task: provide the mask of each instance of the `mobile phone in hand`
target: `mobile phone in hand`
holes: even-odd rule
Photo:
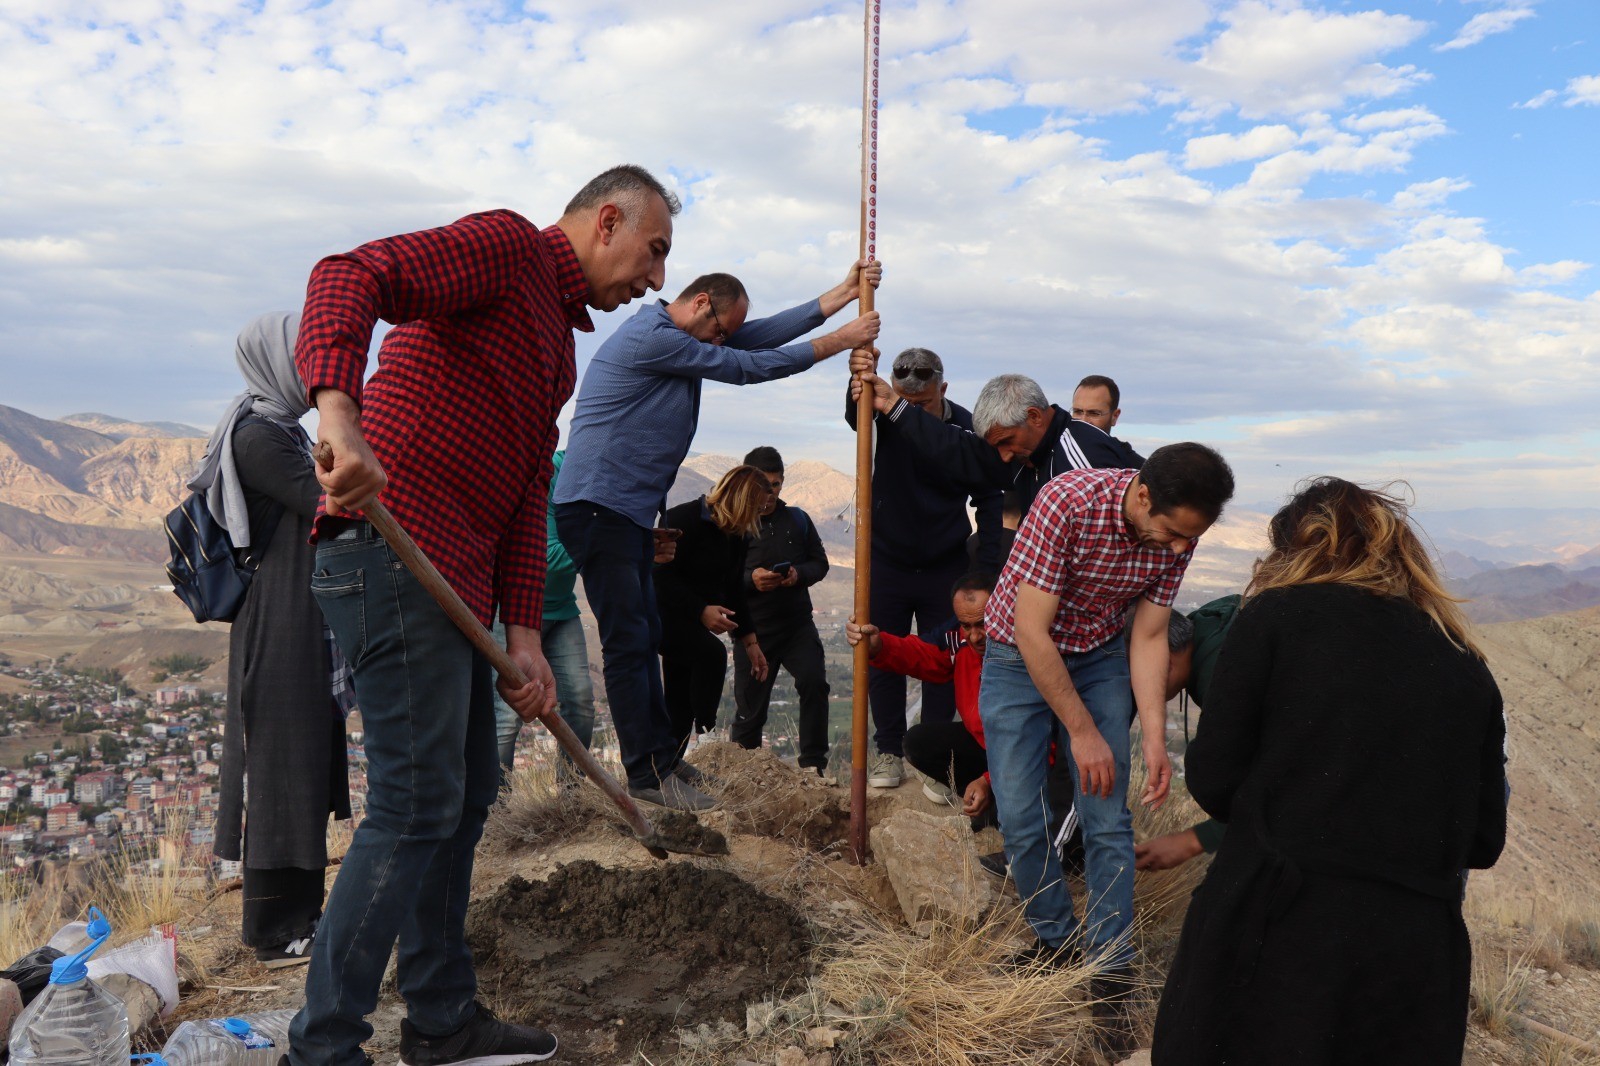
[[[775,573],[781,576],[786,576],[793,567],[792,562],[784,561],[773,565],[770,569]]]

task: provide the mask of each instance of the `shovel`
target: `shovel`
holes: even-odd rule
[[[527,677],[481,623],[381,502],[375,499],[362,508],[362,514],[450,618],[511,688],[520,688],[529,682]],[[538,720],[547,728],[588,779],[596,784],[617,806],[637,840],[657,859],[667,859],[667,851],[706,855],[726,854],[726,843],[716,834],[701,829],[691,816],[683,816],[690,825],[681,839],[659,833],[622,786],[604,769],[554,710],[538,714]],[[332,470],[333,451],[327,444],[319,441],[313,454],[323,470]]]

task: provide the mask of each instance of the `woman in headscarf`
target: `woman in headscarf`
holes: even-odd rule
[[[665,702],[681,755],[694,733],[714,729],[727,667],[727,650],[720,637],[726,633],[742,643],[748,655],[752,676],[763,681],[768,667],[745,608],[744,565],[749,538],[759,532],[760,515],[772,490],[765,474],[751,466],[738,466],[727,472],[707,495],[667,510],[666,525],[683,531],[673,560],[654,569],[658,610],[662,625],[661,653]]]
[[[215,852],[223,858],[243,862],[243,939],[263,965],[274,968],[307,963],[323,904],[327,817],[349,818],[344,711],[354,702],[344,679],[335,696],[335,660],[320,611],[309,588],[315,550],[308,542],[321,491],[314,472],[310,439],[297,421],[309,408],[292,359],[299,314],[275,313],[255,318],[237,338],[236,359],[247,385],[214,431],[192,489],[206,492],[208,506],[241,551],[246,548],[260,563],[230,633],[229,683]]]
[[[1195,892],[1159,1008],[1152,1059],[1156,1066],[1461,1062],[1467,1011],[1471,948],[1461,914],[1464,869],[1492,866],[1505,840],[1504,720],[1500,693],[1457,602],[1445,590],[1399,498],[1334,478],[1317,478],[1270,522],[1271,549],[1252,579],[1218,661],[1196,737],[1186,753],[1187,786],[1201,807],[1229,825],[1204,884]]]

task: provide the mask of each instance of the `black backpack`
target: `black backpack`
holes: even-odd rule
[[[243,550],[235,549],[226,528],[215,521],[202,493],[192,493],[166,516],[165,528],[170,550],[167,571],[176,595],[188,606],[197,622],[217,621],[232,622],[237,616],[254,575],[260,564],[261,550],[270,542],[283,512],[283,506],[275,503],[254,546]]]

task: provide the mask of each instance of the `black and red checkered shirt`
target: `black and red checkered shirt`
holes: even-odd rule
[[[385,238],[321,261],[311,272],[295,356],[309,396],[322,387],[344,392],[360,403],[362,432],[390,479],[381,499],[484,624],[491,622],[497,601],[505,623],[540,626],[546,558],[546,516],[552,457],[558,438],[556,417],[575,387],[574,330],[594,330],[585,303],[590,291],[568,238],[556,226],[541,230],[519,215],[503,210],[469,216],[445,227]],[[379,318],[396,324],[380,345],[378,370],[364,387],[362,381],[373,328]],[[313,539],[327,519],[319,513]]]
[[[1123,497],[1137,470],[1075,470],[1054,478],[1041,490],[1026,515],[984,614],[987,637],[1015,645],[1014,615],[1019,581],[1061,598],[1050,632],[1057,648],[1064,653],[1079,653],[1100,647],[1121,633],[1127,604],[1142,594],[1158,605],[1171,605],[1193,553],[1193,542],[1183,554],[1139,544],[1122,515]]]

